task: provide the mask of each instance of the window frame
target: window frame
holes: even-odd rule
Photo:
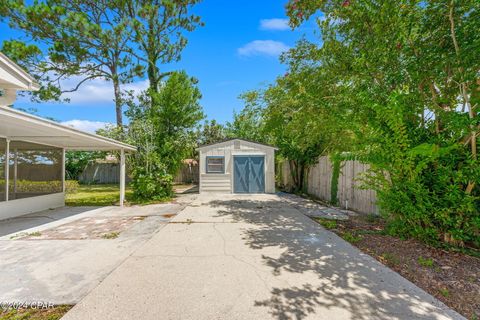
[[[209,174],[225,174],[225,157],[223,156],[206,156],[206,173]],[[213,171],[209,170],[209,160],[211,159],[221,159],[223,162],[222,167],[222,171]]]

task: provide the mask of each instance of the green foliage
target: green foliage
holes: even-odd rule
[[[233,122],[228,122],[226,126],[226,135],[230,138],[241,138],[262,143],[268,143],[268,138],[265,134],[264,129],[263,109],[262,102],[260,99],[260,93],[256,91],[251,91],[242,94],[240,97],[244,102],[244,108],[239,112],[234,112],[233,118]]]
[[[286,5],[291,27],[297,27],[311,17],[323,17],[317,20],[321,41],[316,43],[302,40],[281,58],[289,67],[288,73],[257,95],[262,111],[265,137],[280,148],[279,155],[288,161],[297,189],[304,188],[303,177],[319,155],[346,154],[369,165],[371,171],[363,177],[364,187],[376,190],[379,205],[386,220],[388,233],[404,237],[414,237],[435,245],[480,246],[480,165],[477,152],[480,128],[480,81],[478,77],[478,54],[480,39],[474,31],[480,29],[480,2],[474,0],[412,1],[383,2],[380,7],[377,1],[292,0]],[[332,201],[335,202],[339,164],[334,162]]]
[[[199,0],[165,1],[138,0],[130,1],[123,1],[119,1],[121,10],[124,17],[129,20],[129,24],[133,38],[133,52],[135,56],[146,64],[146,69],[149,82],[150,91],[156,92],[160,90],[162,79],[172,73],[170,72],[161,72],[159,65],[179,61],[181,53],[187,44],[187,40],[183,33],[193,31],[197,27],[203,25],[199,16],[189,13],[194,5],[200,2]],[[142,52],[142,54],[136,54],[137,51]]]
[[[104,158],[106,154],[105,152],[93,152],[73,151],[69,151],[65,153],[65,164],[66,178],[72,180],[78,180],[80,175],[88,164],[98,159]]]
[[[0,6],[0,17],[6,21],[12,29],[16,29],[23,33],[29,45],[17,39],[4,42],[2,51],[28,70],[41,83],[41,90],[32,94],[36,100],[61,100],[64,93],[75,91],[84,83],[92,79],[103,79],[111,82],[114,90],[117,126],[123,127],[123,109],[125,102],[122,92],[122,85],[144,75],[146,70],[152,91],[158,91],[161,79],[170,73],[160,73],[159,65],[179,60],[180,54],[187,42],[183,32],[194,30],[196,26],[201,24],[198,16],[189,14],[189,10],[198,2],[197,0],[181,1],[151,1],[137,0],[133,1],[113,0],[88,1],[78,0],[52,0],[28,2],[13,0],[3,0]],[[68,89],[62,86],[63,80],[72,79],[73,75],[78,79],[77,83]]]
[[[138,105],[133,100],[129,102],[130,107],[127,113],[131,120],[128,130],[126,141],[138,147],[138,152],[132,154],[129,158],[129,163],[133,177],[132,185],[135,197],[142,199],[158,199],[172,195],[172,178],[180,168],[183,160],[191,155],[196,145],[196,130],[199,123],[204,117],[199,101],[201,96],[195,80],[191,78],[184,72],[172,73],[158,92],[149,90],[140,97]]]
[[[134,198],[140,200],[162,200],[173,196],[173,180],[172,176],[158,169],[148,172],[143,168],[139,168],[134,170],[131,185],[134,191]]]
[[[395,254],[388,252],[381,254],[381,257],[387,264],[395,266],[395,265],[399,265],[401,262],[401,260]]]
[[[439,292],[442,296],[447,297],[451,294],[450,293],[448,289],[446,288],[442,288],[438,290],[440,291]]]
[[[222,141],[226,138],[225,129],[223,125],[216,122],[216,120],[212,120],[210,121],[205,121],[201,129],[198,133],[198,141],[199,145],[210,144]]]
[[[319,218],[315,218],[315,222],[316,221],[321,224],[321,225],[327,229],[331,230],[332,229],[336,229],[337,227],[337,222],[338,221],[334,220]]]
[[[362,236],[356,234],[348,231],[341,233],[341,237],[345,240],[348,241],[348,242],[353,244],[358,242],[362,240]]]
[[[433,259],[431,258],[425,258],[421,256],[418,258],[418,262],[421,266],[425,267],[429,267],[429,268],[433,267],[434,263]]]

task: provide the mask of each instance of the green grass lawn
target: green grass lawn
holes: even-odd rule
[[[119,185],[110,185],[107,184],[103,185],[80,185],[77,191],[73,193],[68,193],[66,196],[65,202],[67,206],[105,206],[118,205],[120,196],[119,195]],[[132,203],[133,193],[130,187],[127,186],[126,191],[126,203]]]
[[[69,193],[66,194],[65,203],[66,206],[107,206],[118,205],[120,196],[119,193],[119,185],[103,184],[99,185],[80,185],[75,192]],[[126,188],[125,201],[125,205],[145,205],[170,201],[170,198],[166,198],[161,200],[149,201],[139,201],[134,199],[132,190],[128,185]]]

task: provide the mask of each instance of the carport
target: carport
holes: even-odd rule
[[[9,218],[37,211],[63,206],[65,190],[65,152],[69,150],[86,151],[118,151],[120,155],[120,205],[123,206],[125,195],[125,153],[135,151],[135,147],[115,140],[81,131],[70,127],[7,107],[0,106],[0,181],[4,181],[0,185],[0,219]]]
[[[0,52],[0,220],[53,208],[64,206],[65,186],[65,154],[66,150],[91,151],[120,151],[121,164],[120,175],[120,205],[123,206],[125,195],[125,152],[136,151],[135,147],[115,140],[82,131],[14,109],[10,106],[15,103],[17,91],[38,91],[40,87],[36,80],[6,56]]]

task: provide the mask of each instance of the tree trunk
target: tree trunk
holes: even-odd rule
[[[120,83],[117,75],[112,76],[112,80],[114,88],[114,94],[116,113],[116,121],[118,128],[122,129],[123,127],[123,117],[122,106],[123,106],[121,94]]]
[[[298,184],[298,168],[295,161],[293,160],[289,160],[290,173],[293,181],[293,188],[295,189]]]

